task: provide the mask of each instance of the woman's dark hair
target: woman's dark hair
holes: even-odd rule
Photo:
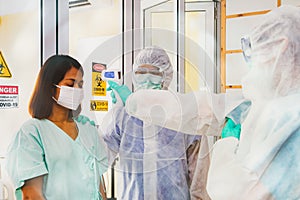
[[[30,100],[29,107],[29,111],[30,115],[34,118],[43,119],[49,117],[52,111],[53,103],[55,102],[52,97],[55,96],[56,90],[56,86],[64,77],[67,72],[73,67],[79,70],[84,73],[81,65],[78,61],[71,57],[67,55],[54,55],[47,59],[40,70],[38,75],[33,93]],[[70,110],[69,117],[74,117],[78,116],[81,110],[81,106],[75,111]]]

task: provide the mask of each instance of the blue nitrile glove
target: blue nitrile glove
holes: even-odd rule
[[[109,87],[108,86],[107,91],[112,91],[111,93],[112,101],[115,105],[118,101],[118,98],[120,98],[124,106],[129,95],[132,93],[126,85],[118,85],[116,82],[112,81],[108,81]],[[116,92],[117,94],[117,95],[115,94]]]
[[[94,121],[89,119],[88,117],[83,115],[80,115],[76,117],[75,120],[80,123],[85,124],[88,122],[92,125],[95,126],[95,122]]]
[[[226,124],[222,130],[222,132],[221,137],[223,138],[230,137],[234,137],[238,139],[240,138],[241,125],[239,124],[236,125],[230,118],[227,118],[227,120]]]

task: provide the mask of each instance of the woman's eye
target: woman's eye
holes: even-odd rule
[[[79,88],[82,88],[83,86],[83,82],[79,82],[78,85]]]

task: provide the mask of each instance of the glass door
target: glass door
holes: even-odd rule
[[[144,2],[141,7],[143,13],[142,18],[144,32],[143,41],[143,46],[158,45],[167,50],[171,59],[175,72],[171,88],[181,92],[188,92],[198,90],[206,89],[216,92],[218,85],[217,75],[218,65],[216,61],[217,53],[216,48],[218,40],[217,36],[215,12],[217,8],[217,3],[210,1],[203,2],[199,1],[188,1],[179,0],[175,1],[162,1],[154,3]]]
[[[184,27],[184,54],[185,58],[184,63],[184,74],[185,82],[184,91],[187,92],[198,90],[204,90],[208,89],[211,91],[216,92],[217,87],[216,82],[216,72],[217,74],[216,65],[216,42],[215,17],[214,11],[215,11],[215,2],[190,2],[185,2]]]

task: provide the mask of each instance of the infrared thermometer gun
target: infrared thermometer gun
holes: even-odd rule
[[[102,80],[107,81],[113,81],[117,83],[118,85],[122,85],[122,80],[121,71],[117,70],[104,70],[101,72]],[[118,93],[119,92],[114,91],[115,96],[116,100],[115,106],[123,106],[123,103]]]
[[[120,85],[122,84],[122,80],[121,71],[117,70],[104,70],[101,72],[102,78],[101,76],[102,80],[106,81],[110,80],[115,82],[119,84]]]

